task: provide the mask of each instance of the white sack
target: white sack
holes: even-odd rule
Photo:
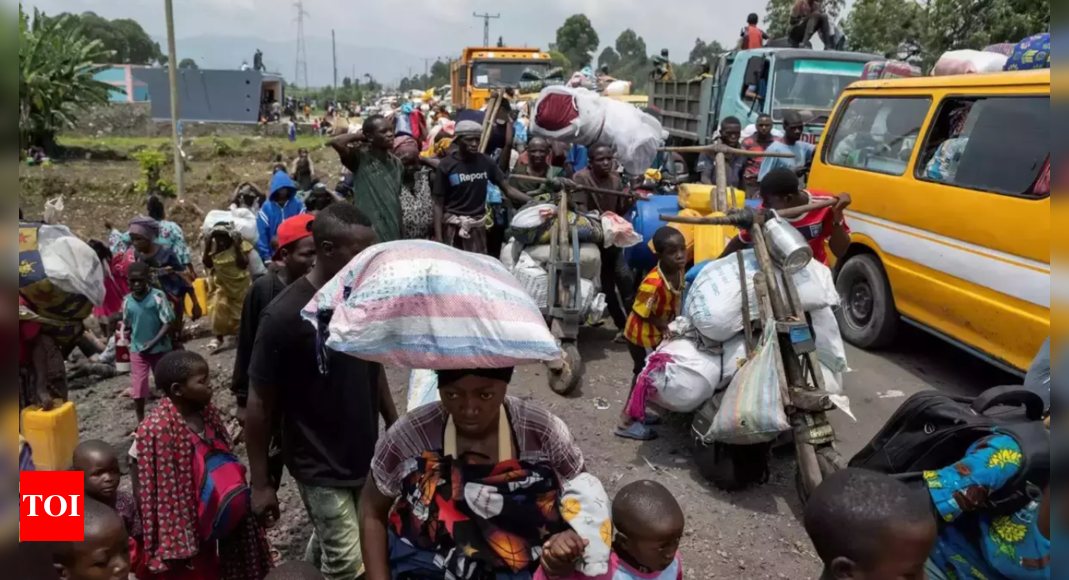
[[[555,216],[557,211],[557,206],[552,204],[540,204],[525,208],[517,213],[510,223],[510,227],[518,231],[525,231],[538,229]]]
[[[663,344],[656,352],[670,355],[673,361],[666,366],[663,375],[652,376],[658,392],[655,402],[671,412],[686,413],[694,412],[712,397],[721,375],[721,355],[700,351],[694,341],[686,338],[671,340]]]
[[[994,72],[1002,72],[1009,59],[1006,55],[996,53],[973,50],[958,50],[944,53],[939,59],[932,72],[932,76],[948,76]]]
[[[721,377],[721,382],[732,377],[748,362],[745,336],[741,334],[723,344],[723,371]]]
[[[96,253],[89,245],[73,235],[66,226],[41,225],[38,232],[38,248],[46,277],[60,291],[85,297],[95,306],[102,306],[106,296],[103,265]]]
[[[810,312],[817,351],[821,364],[827,367],[832,372],[838,374],[850,372],[847,359],[845,346],[834,310],[830,307]]]
[[[209,236],[216,225],[221,224],[226,224],[239,233],[244,240],[252,244],[257,243],[259,234],[257,224],[257,217],[247,208],[237,208],[230,211],[216,210],[209,211],[202,226],[202,232],[205,236]]]

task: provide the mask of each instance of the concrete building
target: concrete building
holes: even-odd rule
[[[184,122],[241,123],[259,123],[263,105],[284,100],[284,85],[282,76],[254,71],[181,69],[178,74],[180,119]],[[171,117],[170,104],[170,87],[167,69],[126,65],[115,65],[96,74],[95,79],[115,87],[111,95],[111,102],[149,102],[153,120],[169,121]]]

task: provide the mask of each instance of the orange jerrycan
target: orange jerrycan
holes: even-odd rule
[[[35,465],[39,471],[66,471],[72,466],[73,454],[79,443],[79,428],[75,406],[71,401],[60,405],[50,411],[44,411],[37,407],[31,407],[23,410],[21,415],[23,436],[32,448]]]

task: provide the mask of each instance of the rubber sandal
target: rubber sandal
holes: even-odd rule
[[[624,439],[639,441],[652,441],[658,438],[658,435],[651,429],[641,423],[636,422],[626,429],[617,429],[614,436]]]

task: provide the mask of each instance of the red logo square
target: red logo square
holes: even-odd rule
[[[85,511],[84,474],[80,472],[21,472],[20,477],[20,541],[32,542],[47,541],[62,541],[79,542],[84,541],[84,515]]]

